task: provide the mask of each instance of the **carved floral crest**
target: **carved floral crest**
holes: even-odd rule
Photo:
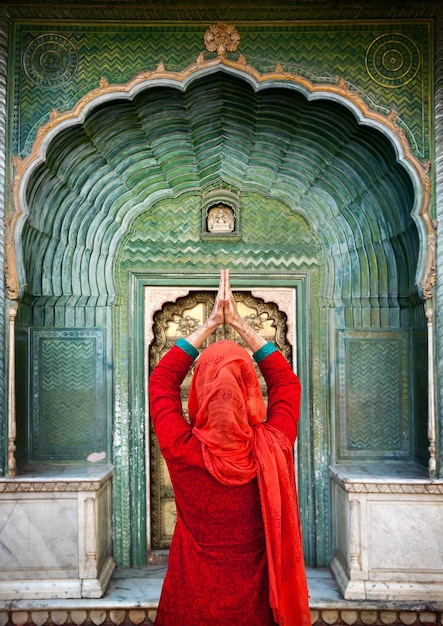
[[[205,45],[207,50],[210,52],[217,52],[218,56],[223,57],[227,51],[232,52],[237,50],[240,40],[240,36],[237,30],[233,25],[230,25],[220,22],[209,27],[204,36]]]

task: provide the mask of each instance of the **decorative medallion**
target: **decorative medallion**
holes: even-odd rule
[[[76,49],[70,40],[66,37],[58,34],[48,33],[37,37],[30,43],[24,53],[23,63],[25,72],[28,78],[36,84],[48,87],[57,86],[71,80],[76,71],[78,63],[78,57]]]
[[[389,88],[398,88],[406,85],[416,77],[420,67],[420,52],[415,42],[405,35],[397,33],[389,33],[376,38],[370,45],[367,50],[365,60],[365,64],[369,75],[375,82],[381,86]]]
[[[234,26],[220,22],[213,25],[205,32],[204,38],[206,49],[210,52],[217,52],[218,56],[223,57],[227,51],[232,52],[236,51],[240,41],[240,37],[238,32]]]

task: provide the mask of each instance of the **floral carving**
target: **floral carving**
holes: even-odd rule
[[[236,51],[240,41],[240,37],[238,32],[234,26],[220,22],[209,27],[204,36],[206,48],[209,52],[217,52],[218,56],[223,57],[227,51],[232,52]]]

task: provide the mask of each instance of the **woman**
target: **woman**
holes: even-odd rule
[[[150,379],[150,411],[161,451],[168,465],[176,499],[177,521],[170,549],[168,568],[159,604],[156,622],[157,626],[307,626],[311,624],[303,559],[292,453],[297,432],[300,398],[300,383],[281,353],[246,324],[239,314],[230,287],[228,270],[222,270],[215,305],[207,321],[184,340],[180,339],[155,368]],[[251,358],[245,349],[231,341],[218,341],[204,350],[197,363],[190,390],[188,404],[190,424],[183,418],[180,396],[180,386],[204,341],[219,325],[229,323],[238,333],[252,351],[267,384],[268,394],[267,413]]]

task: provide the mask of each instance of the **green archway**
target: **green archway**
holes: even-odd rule
[[[130,368],[141,361],[133,354],[142,335],[130,318],[141,278],[156,275],[155,281],[183,282],[185,276],[212,273],[228,258],[245,280],[259,272],[278,285],[306,279],[304,337],[314,373],[307,374],[308,410],[313,419],[307,455],[311,489],[304,494],[313,528],[310,562],[328,564],[328,530],[323,528],[328,512],[327,461],[331,453],[328,348],[337,327],[395,327],[412,323],[429,270],[427,204],[418,167],[389,122],[371,114],[340,90],[312,89],[305,83],[277,75],[265,80],[244,69],[217,62],[178,76],[162,74],[141,78],[126,87],[106,88],[83,102],[67,119],[54,119],[38,138],[34,151],[20,169],[15,192],[17,211],[14,228],[18,291],[31,312],[29,326],[49,308],[56,312],[43,323],[61,328],[78,315],[84,326],[106,328],[109,365],[113,372],[108,413],[113,439],[107,443],[115,465],[116,560],[122,565],[143,562],[142,527],[147,522],[140,517],[140,481],[143,446],[134,447],[134,438],[141,432],[144,414]],[[201,239],[201,196],[218,189],[228,189],[246,200],[241,239],[234,245]],[[334,322],[327,316],[325,306],[335,310]]]
[[[82,99],[73,111],[53,119],[40,130],[32,152],[20,166],[15,185],[16,214],[12,224],[15,258],[10,271],[17,274],[17,291],[26,283],[33,293],[115,295],[114,266],[115,252],[130,222],[162,197],[174,197],[192,188],[201,193],[223,184],[264,193],[283,200],[306,217],[332,255],[333,274],[340,275],[353,256],[355,275],[360,274],[362,294],[372,291],[365,268],[369,268],[374,280],[379,271],[393,281],[402,280],[423,294],[431,263],[428,240],[432,232],[424,172],[412,156],[396,124],[373,113],[346,88],[316,85],[284,73],[262,76],[239,64],[217,59],[176,75],[160,71],[137,77],[126,86],[105,86]],[[391,261],[401,257],[403,248],[409,251],[409,274],[399,279]],[[348,281],[336,281],[330,298],[350,295]],[[366,253],[347,256],[344,250],[359,250],[364,247]],[[38,255],[30,273],[26,259]]]

